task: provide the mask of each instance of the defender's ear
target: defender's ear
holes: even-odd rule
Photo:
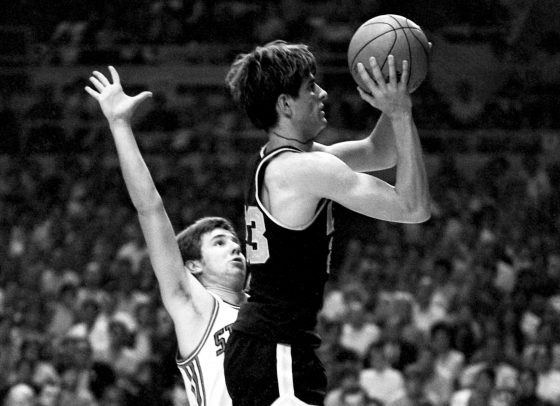
[[[286,94],[282,94],[278,97],[276,106],[279,113],[280,114],[289,118],[292,116],[292,97]]]
[[[194,275],[200,274],[201,273],[203,268],[201,262],[198,260],[189,260],[185,262],[185,266],[190,273]]]

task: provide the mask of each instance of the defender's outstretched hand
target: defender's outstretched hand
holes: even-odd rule
[[[145,91],[133,97],[126,95],[123,90],[120,82],[120,78],[116,70],[112,65],[108,67],[111,74],[113,84],[100,72],[94,71],[90,79],[96,90],[86,85],[85,89],[92,97],[98,101],[103,112],[110,125],[120,120],[129,123],[133,114],[136,109],[143,101],[152,96],[151,92]]]
[[[361,78],[368,87],[371,94],[367,93],[358,87],[361,98],[390,117],[405,112],[410,112],[412,105],[410,94],[407,87],[409,72],[409,62],[404,59],[402,67],[402,75],[398,81],[393,54],[388,56],[389,76],[387,83],[375,58],[370,57],[370,64],[372,71],[372,77],[367,71],[362,63],[358,63],[358,70]]]

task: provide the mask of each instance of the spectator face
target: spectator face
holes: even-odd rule
[[[75,304],[76,294],[76,290],[74,289],[66,289],[61,295],[61,302],[67,307],[72,309]]]
[[[431,296],[432,298],[433,287],[431,279],[427,277],[423,277],[419,284],[417,292],[416,297],[417,302],[422,306],[426,306],[430,304]]]
[[[491,398],[489,402],[489,406],[510,406],[514,404],[515,399],[515,395],[511,392],[507,390],[498,390],[492,393]]]
[[[362,391],[357,391],[355,392],[347,393],[343,393],[341,397],[341,405],[344,406],[367,406],[366,401],[367,401],[365,393]]]
[[[519,377],[519,391],[521,396],[529,396],[534,394],[536,387],[536,380],[534,374],[529,371],[522,371]]]
[[[439,353],[444,353],[448,351],[450,347],[450,338],[448,333],[444,330],[437,330],[434,335],[432,339],[433,345],[434,350]]]
[[[405,386],[407,394],[409,397],[414,399],[422,397],[423,393],[423,382],[420,373],[415,372],[413,373],[407,373],[405,377]]]
[[[154,371],[154,367],[152,363],[148,361],[146,361],[141,364],[138,369],[137,376],[137,381],[142,384],[144,385],[148,385],[152,382],[153,382]]]
[[[348,314],[348,320],[351,324],[358,325],[363,324],[364,320],[364,306],[362,302],[358,300],[352,300],[347,304]]]
[[[40,355],[40,351],[41,347],[39,342],[32,340],[30,341],[24,342],[23,346],[22,347],[22,358],[28,360],[32,362],[34,362],[38,360]]]
[[[552,348],[552,369],[559,371],[560,371],[560,344],[554,344]]]
[[[386,365],[386,359],[383,350],[383,348],[380,348],[375,346],[370,349],[369,358],[370,363],[372,368],[379,369],[383,369]]]
[[[163,308],[159,308],[157,314],[157,331],[159,335],[166,335],[173,332],[174,326],[171,318],[167,312]]]
[[[434,356],[433,352],[427,349],[422,349],[424,350],[421,350],[418,356],[417,364],[421,370],[426,372],[428,374],[432,372],[434,367]]]
[[[35,396],[33,390],[28,386],[24,384],[18,384],[9,389],[3,406],[35,406]]]
[[[82,319],[85,323],[90,325],[94,323],[98,315],[99,311],[99,307],[97,303],[88,300],[83,302],[81,312]]]
[[[34,362],[26,359],[21,359],[17,366],[16,375],[16,382],[31,382],[34,370],[33,366]]]
[[[99,406],[120,406],[124,404],[125,397],[124,396],[123,390],[115,386],[109,386],[104,392]]]
[[[112,251],[111,244],[106,240],[101,238],[96,241],[94,245],[92,254],[94,260],[100,263],[104,263],[108,262],[111,257]]]
[[[109,328],[110,338],[112,345],[118,347],[126,345],[128,341],[128,332],[126,328],[122,323],[114,321],[110,323]]]
[[[70,368],[66,370],[61,374],[61,385],[62,389],[68,391],[73,392],[75,389],[78,383],[78,373],[75,368]]]
[[[81,369],[89,367],[91,362],[92,350],[88,340],[86,339],[80,339],[75,342],[73,346],[74,354],[74,362],[76,366]]]
[[[148,303],[141,303],[136,307],[135,312],[135,316],[137,321],[140,326],[149,327],[154,326],[154,317],[153,310],[152,306]]]
[[[552,253],[548,255],[547,260],[547,272],[550,277],[556,279],[556,280],[560,279],[560,254],[554,253]]]
[[[59,406],[59,398],[61,390],[60,386],[56,384],[47,384],[42,387],[38,397],[38,406]]]
[[[543,373],[547,372],[550,368],[551,364],[550,353],[544,345],[536,351],[535,356],[535,368],[539,373]]]
[[[488,397],[494,386],[493,377],[491,376],[483,370],[477,377],[474,388],[477,392],[482,394]]]
[[[3,345],[11,343],[11,324],[8,318],[6,317],[0,317],[0,346]]]
[[[87,265],[85,274],[84,278],[84,282],[85,286],[92,288],[98,288],[101,284],[101,274],[100,267],[96,262],[92,262]]]

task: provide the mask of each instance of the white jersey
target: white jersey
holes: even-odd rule
[[[214,304],[210,321],[200,342],[194,351],[185,359],[177,359],[177,364],[184,381],[189,406],[232,406],[232,401],[226,389],[223,365],[225,346],[231,332],[231,326],[237,318],[239,307],[227,303],[213,294]]]

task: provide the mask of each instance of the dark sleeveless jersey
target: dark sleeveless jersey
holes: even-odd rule
[[[272,341],[293,344],[297,343],[320,344],[320,339],[315,333],[317,314],[322,307],[324,287],[328,275],[333,231],[332,202],[324,199],[319,203],[314,216],[308,224],[299,228],[286,227],[273,217],[260,201],[259,191],[262,187],[266,168],[270,161],[282,153],[303,153],[299,149],[291,147],[282,147],[264,155],[264,147],[253,167],[247,190],[245,209],[246,237],[245,245],[249,274],[248,288],[249,298],[247,303],[241,307],[237,321],[232,328]]]

